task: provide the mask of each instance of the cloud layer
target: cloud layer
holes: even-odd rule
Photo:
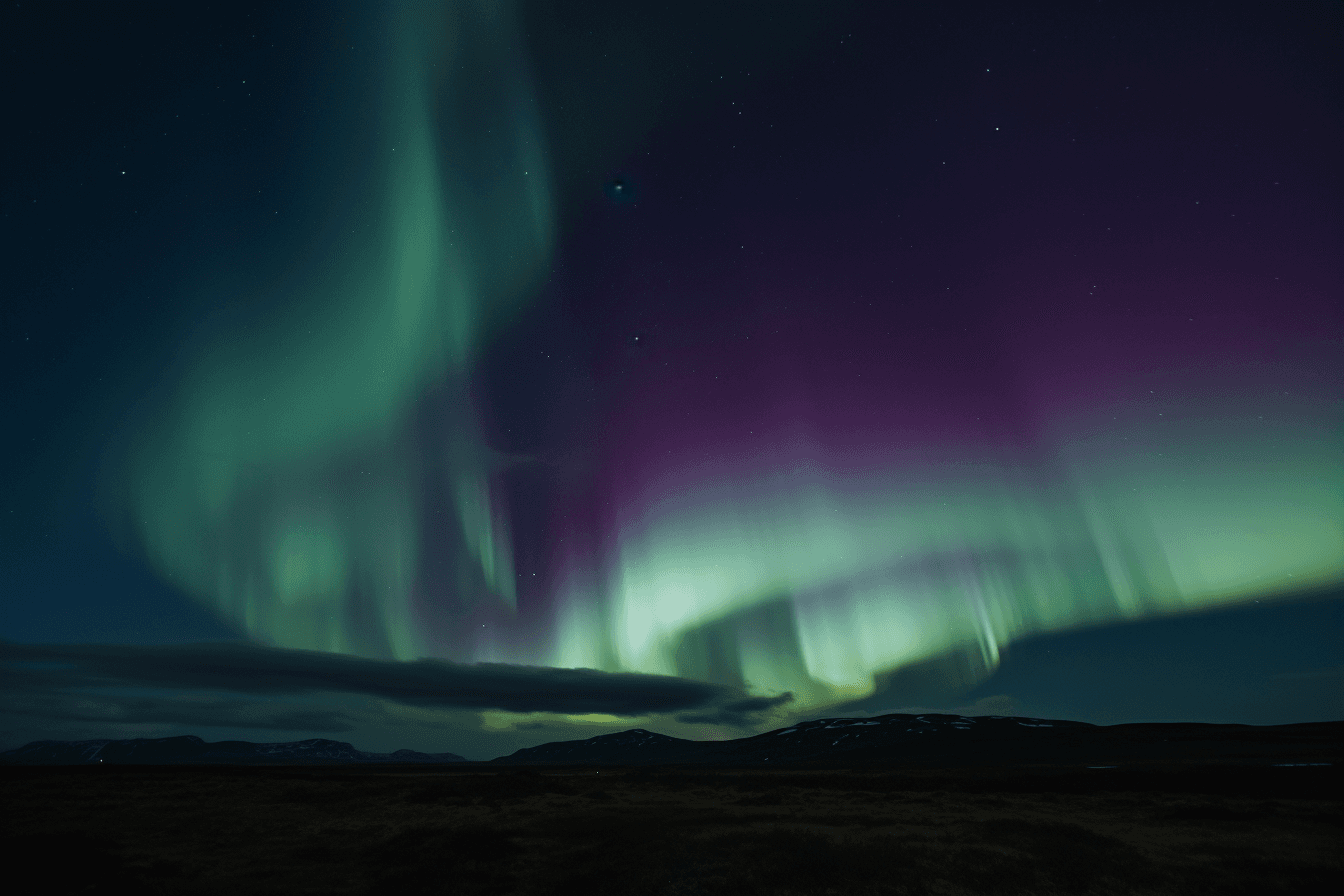
[[[238,642],[158,646],[104,645],[25,645],[0,642],[0,675],[4,712],[94,720],[113,716],[119,721],[204,721],[222,712],[234,724],[289,728],[302,718],[324,730],[338,730],[345,724],[340,714],[289,707],[255,711],[247,700],[213,697],[210,708],[200,705],[199,692],[245,695],[265,700],[324,695],[359,695],[423,708],[634,717],[667,714],[739,725],[792,701],[790,693],[768,697],[749,695],[736,688],[669,676],[499,664],[462,664],[426,659],[407,662],[376,660],[322,652],[268,647]],[[144,689],[157,692],[151,696],[123,696]]]

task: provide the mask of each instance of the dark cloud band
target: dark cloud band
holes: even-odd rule
[[[220,691],[265,696],[329,693],[363,694],[410,705],[434,708],[631,716],[671,713],[712,714],[716,719],[744,721],[748,716],[768,711],[791,699],[789,695],[758,698],[735,688],[669,676],[499,664],[462,664],[426,659],[408,662],[377,660],[321,652],[268,647],[238,642],[160,646],[98,645],[27,645],[0,642],[0,677],[7,690],[67,690],[73,688],[155,688]]]

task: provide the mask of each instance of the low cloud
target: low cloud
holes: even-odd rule
[[[959,715],[967,717],[988,716],[1018,716],[1022,714],[1022,709],[1018,701],[1009,695],[999,694],[980,698],[969,704],[951,707],[905,706],[881,709],[864,714],[872,717],[894,713],[916,715],[935,714]]]
[[[146,697],[104,693],[93,694],[48,691],[39,693],[9,693],[0,699],[0,711],[7,715],[111,725],[159,724],[205,727],[251,728],[265,730],[340,733],[356,730],[356,720],[351,713],[340,709],[314,708],[290,705],[274,705],[267,702],[206,697],[189,694]]]
[[[791,691],[772,697],[747,697],[729,702],[705,711],[686,712],[676,715],[676,721],[686,724],[698,724],[731,725],[739,727],[749,727],[757,723],[763,715],[774,712],[792,702],[795,698]]]
[[[972,703],[953,710],[955,714],[971,717],[976,716],[1014,716],[1021,715],[1022,709],[1018,701],[1009,695],[999,694],[980,698]]]
[[[324,695],[360,695],[417,707],[459,710],[499,710],[518,713],[599,714],[628,717],[668,714],[703,716],[726,724],[740,724],[792,700],[792,694],[758,698],[736,688],[669,676],[499,664],[462,664],[427,659],[408,662],[377,660],[321,652],[268,647],[240,642],[161,646],[99,645],[25,645],[0,642],[0,683],[5,693],[3,708],[12,714],[125,722],[150,721],[332,731],[349,730],[350,722],[341,712],[265,705],[276,698]],[[255,700],[186,698],[185,691],[247,695]],[[127,696],[125,692],[139,689],[160,692],[150,696]]]
[[[1333,667],[1314,670],[1278,673],[1270,676],[1271,680],[1290,682],[1306,682],[1325,681],[1344,682],[1344,666]]]

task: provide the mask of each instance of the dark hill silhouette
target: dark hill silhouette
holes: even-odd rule
[[[713,746],[715,742],[702,742],[676,738],[639,729],[597,736],[584,740],[553,742],[519,750],[509,756],[497,758],[491,762],[505,764],[603,764],[618,765],[641,764],[675,764],[693,761],[702,754],[706,746]]]
[[[1099,765],[1189,760],[1238,761],[1268,764],[1305,762],[1334,764],[1344,750],[1344,722],[1265,726],[1164,723],[1099,726],[1075,721],[1009,717],[969,717],[939,714],[890,714],[877,717],[825,719],[806,722],[751,737],[724,741],[690,741],[637,729],[582,740],[542,744],[491,761],[496,764],[609,765],[712,764],[776,767],[784,765],[901,765],[937,767],[1038,764]]]
[[[227,741],[208,743],[195,735],[150,739],[66,741],[37,741],[20,748],[0,753],[0,763],[18,765],[93,765],[288,764],[349,764],[466,762],[463,757],[449,753],[428,754],[409,750],[399,750],[393,753],[376,753],[361,751],[347,743],[324,739],[313,739],[295,742],[258,744],[244,741]]]

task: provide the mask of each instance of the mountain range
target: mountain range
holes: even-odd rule
[[[637,766],[658,765],[720,765],[768,768],[800,765],[945,767],[1031,765],[1078,765],[1105,767],[1177,761],[1233,762],[1263,765],[1335,765],[1344,751],[1344,721],[1265,726],[1188,723],[1148,723],[1099,726],[1077,721],[997,716],[968,717],[943,714],[890,714],[869,718],[837,718],[809,721],[749,737],[717,741],[692,741],[640,729],[530,747],[487,762],[469,762],[457,754],[404,751],[371,754],[339,741],[317,739],[288,743],[255,744],[241,741],[208,743],[196,736],[125,740],[39,741],[0,754],[0,764],[20,765],[337,764],[409,764]]]
[[[670,764],[711,764],[774,767],[783,765],[898,766],[938,767],[1043,764],[1121,765],[1142,762],[1202,760],[1286,764],[1334,764],[1344,750],[1344,722],[1262,726],[1185,723],[1158,723],[1099,726],[1076,721],[998,716],[975,717],[941,714],[890,714],[869,718],[838,718],[809,721],[751,737],[722,741],[690,741],[638,729],[575,741],[542,744],[491,761],[495,764],[639,765]]]

